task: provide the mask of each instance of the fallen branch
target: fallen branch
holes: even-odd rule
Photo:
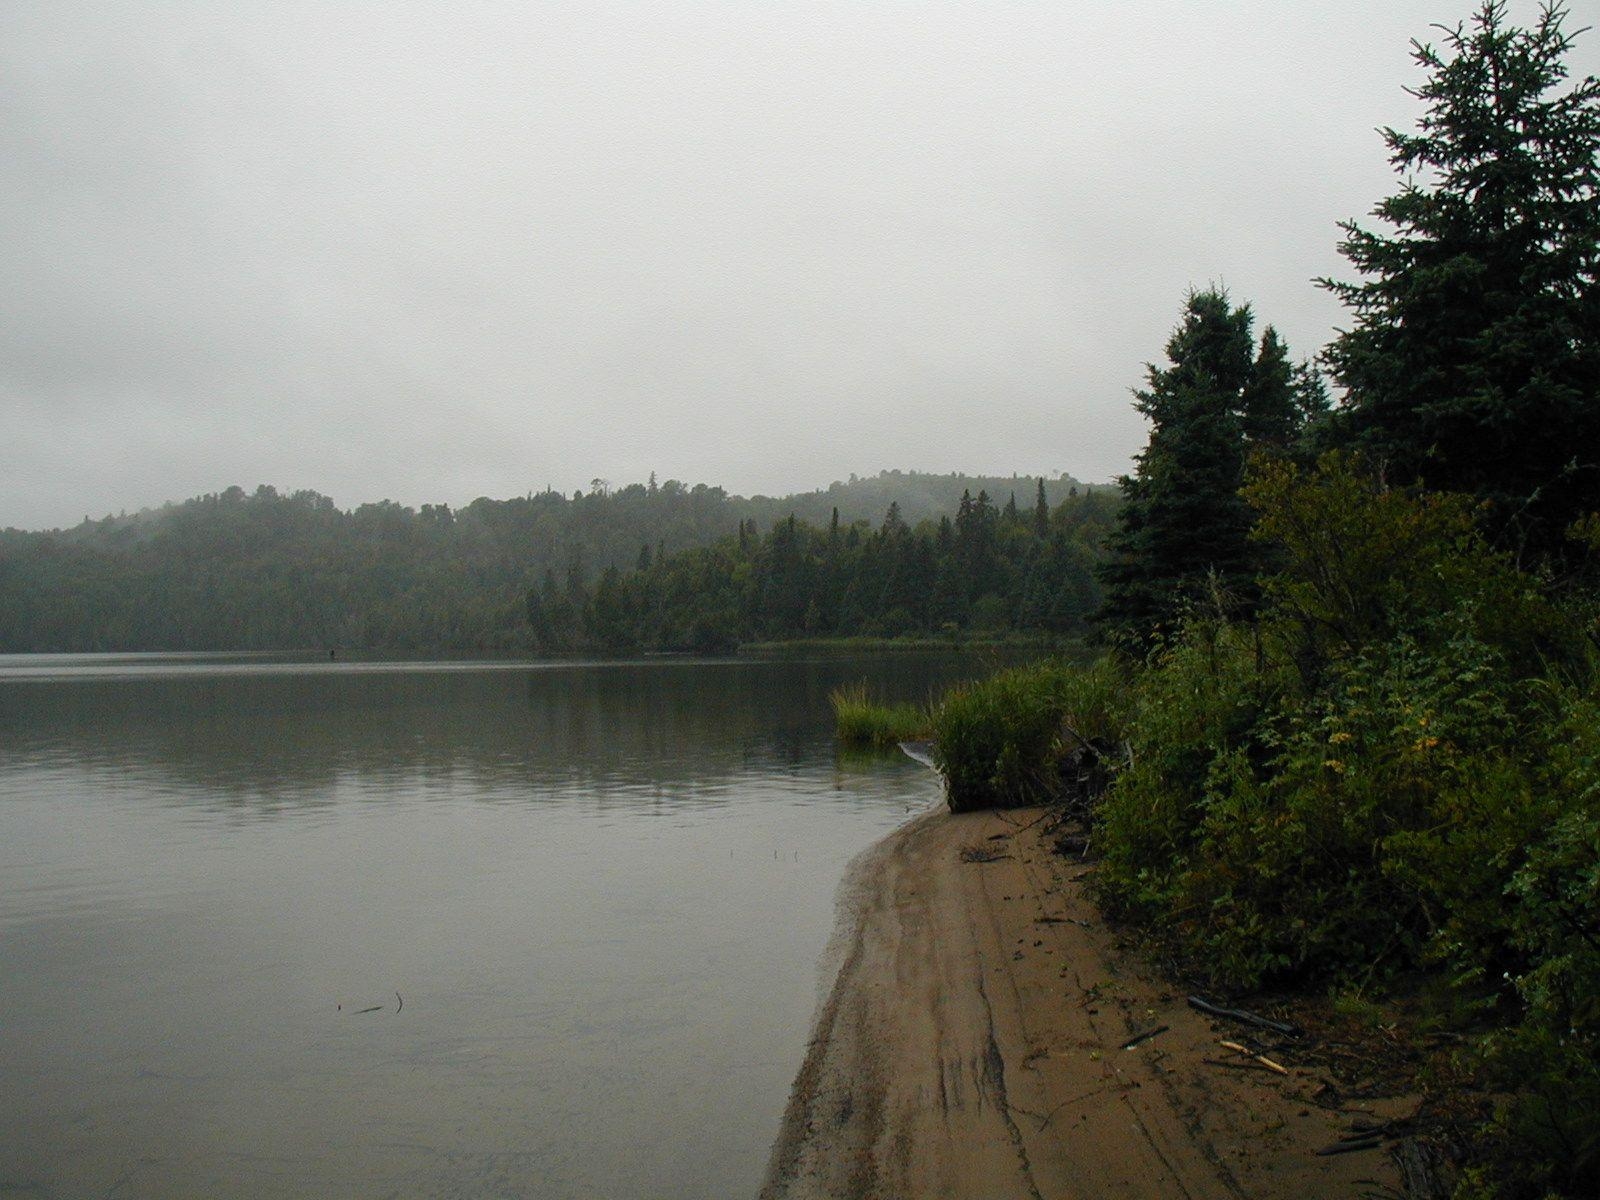
[[[1020,833],[1032,828],[1055,814],[1055,810],[1047,808],[1045,812],[1038,817],[1024,825],[1017,827],[1013,832]]]
[[[1299,1037],[1302,1032],[1297,1026],[1272,1020],[1246,1010],[1225,1008],[1211,1003],[1196,995],[1192,995],[1187,998],[1189,1006],[1209,1015],[1232,1020],[1292,1037]]]

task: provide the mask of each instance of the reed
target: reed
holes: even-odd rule
[[[853,747],[891,748],[901,742],[926,738],[932,726],[932,716],[926,706],[909,703],[887,704],[874,701],[864,681],[836,688],[829,696],[834,711],[837,737],[842,746]]]

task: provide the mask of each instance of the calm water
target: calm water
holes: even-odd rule
[[[839,760],[833,747],[826,694],[838,682],[869,678],[889,697],[922,699],[935,684],[982,669],[950,658],[576,665],[298,662],[250,656],[0,656],[0,1196],[350,1196],[725,1197],[754,1194],[809,1029],[837,883],[849,858],[939,794],[935,777],[907,759]]]

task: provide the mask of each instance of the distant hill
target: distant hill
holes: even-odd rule
[[[790,497],[732,497],[719,488],[667,480],[567,495],[550,491],[502,500],[481,498],[458,510],[435,504],[415,509],[386,501],[340,510],[331,498],[307,490],[284,495],[266,484],[249,493],[240,487],[60,531],[0,531],[0,652],[159,649],[255,649],[337,646],[432,649],[525,646],[525,596],[548,572],[588,582],[606,567],[633,568],[647,545],[652,555],[706,545],[753,519],[763,529],[790,516],[825,526],[837,507],[842,524],[879,524],[892,502],[910,525],[955,513],[963,490],[1029,508],[1036,498],[1037,479],[890,471]],[[1058,505],[1079,482],[1062,476],[1044,481],[1049,504]]]
[[[864,478],[853,477],[847,482],[835,482],[825,489],[775,498],[756,496],[748,499],[732,498],[732,504],[749,506],[748,516],[764,526],[791,515],[814,524],[827,524],[836,505],[845,524],[861,519],[879,524],[891,503],[898,504],[902,518],[910,525],[956,513],[963,491],[975,497],[984,491],[997,506],[1003,506],[1014,493],[1019,506],[1028,507],[1034,503],[1039,476],[980,476],[891,470]],[[1086,486],[1068,476],[1045,476],[1046,499],[1052,506],[1065,499],[1071,489],[1083,490]]]

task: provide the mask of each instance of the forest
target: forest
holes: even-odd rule
[[[504,500],[479,499],[459,509],[426,504],[417,509],[386,501],[344,510],[318,492],[234,488],[130,515],[106,516],[62,531],[0,530],[0,652],[318,649],[553,652],[637,645],[680,647],[691,643],[662,633],[671,622],[621,638],[614,622],[594,629],[591,592],[610,575],[729,539],[762,542],[781,524],[795,537],[805,524],[840,527],[854,557],[866,522],[880,523],[892,509],[902,523],[933,528],[959,511],[963,494],[1019,496],[1034,504],[1046,488],[1056,509],[1075,502],[1076,480],[886,472],[787,497],[731,497],[722,488],[651,480],[616,488],[598,478],[585,493],[540,492]],[[1058,522],[1067,546],[1051,553],[1082,565],[1113,505],[1113,491],[1086,489],[1082,503]],[[877,596],[859,589],[849,628],[863,627],[882,615]],[[1037,563],[1007,560],[1005,588],[1023,588]],[[993,530],[1005,554],[1032,554],[1033,546]],[[543,600],[544,620],[530,625],[530,596]],[[1075,586],[1094,590],[1093,578],[1080,569]],[[546,584],[558,579],[560,598],[552,602]],[[671,571],[660,569],[651,578],[664,587]],[[767,623],[760,636],[785,636]]]
[[[876,531],[865,521],[843,526],[836,509],[824,529],[788,516],[763,534],[753,520],[712,545],[654,559],[645,545],[633,571],[606,568],[593,588],[562,584],[551,571],[527,597],[528,618],[541,651],[554,652],[584,647],[724,652],[746,643],[804,638],[999,638],[1020,632],[1055,638],[1084,636],[1101,602],[1095,570],[1101,543],[1116,511],[1114,492],[1070,489],[1067,497],[1052,509],[1039,479],[1034,505],[1023,509],[1013,495],[998,509],[985,491],[963,494],[954,513],[910,527],[893,501]]]

